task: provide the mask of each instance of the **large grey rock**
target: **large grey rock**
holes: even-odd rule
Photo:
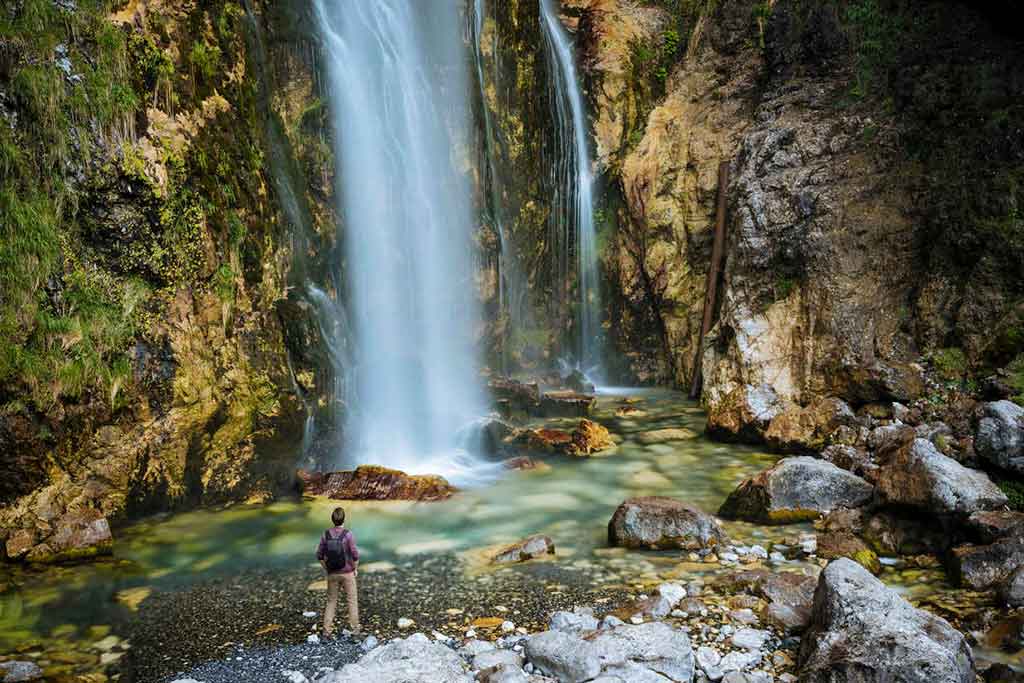
[[[832,433],[841,426],[852,427],[856,425],[856,418],[848,404],[837,398],[818,399],[807,406],[791,406],[773,417],[764,435],[767,445],[775,451],[789,453],[816,453],[826,446]]]
[[[812,623],[800,642],[799,664],[803,683],[975,683],[975,668],[972,652],[963,635],[944,620],[914,607],[852,560],[838,559],[829,564],[822,573],[815,594]]]
[[[582,636],[556,631],[545,632],[528,639],[525,650],[528,660],[543,673],[570,683],[594,680],[664,683],[668,681],[691,683],[694,675],[694,658],[689,638],[685,633],[662,622],[649,622],[641,625],[624,625]]]
[[[1018,567],[1003,581],[999,587],[999,596],[1007,606],[1013,608],[1024,607],[1024,567]]]
[[[4,683],[22,683],[41,679],[43,675],[42,669],[37,665],[31,662],[23,661],[11,661],[0,663],[0,680]]]
[[[576,632],[597,630],[600,624],[593,614],[593,610],[589,608],[577,608],[571,612],[567,611],[558,611],[552,614],[548,627],[552,630],[564,631],[574,633]]]
[[[696,508],[676,499],[664,497],[640,497],[624,501],[616,510],[608,525],[608,538],[611,545],[632,548],[651,548],[696,550],[719,546],[726,542],[726,535],[714,518]]]
[[[598,651],[592,643],[578,636],[562,631],[546,631],[531,637],[525,645],[525,653],[529,661],[544,674],[550,675],[568,683],[579,683],[597,677],[601,670],[601,664],[598,658]]]
[[[327,674],[318,683],[349,683],[354,680],[363,683],[472,683],[473,678],[468,672],[464,660],[451,648],[431,640],[423,634],[418,633],[403,639],[397,639],[366,654],[355,663],[347,665],[338,671]]]
[[[773,467],[743,482],[729,496],[718,512],[723,517],[772,524],[784,524],[814,519],[837,508],[856,508],[871,501],[874,489],[870,483],[830,463],[807,456],[783,459]]]
[[[967,516],[979,510],[989,510],[1001,507],[1007,503],[1007,498],[985,473],[965,467],[939,452],[931,442],[917,438],[900,446],[892,448],[882,454],[882,461],[877,490],[882,501],[891,504],[921,508],[939,514]]]
[[[998,540],[990,545],[974,546],[961,546],[953,549],[951,556],[952,571],[962,585],[978,590],[994,588],[1004,581],[1015,571],[1024,564],[1024,538],[1015,538],[1011,537]]]
[[[991,543],[1003,538],[1014,537],[1024,537],[1024,513],[1004,510],[974,512],[967,520],[967,525],[982,543]]]
[[[1001,468],[1020,474],[1024,474],[1024,408],[1008,400],[1002,400],[984,404],[982,418],[979,422],[974,442],[975,451],[980,457]]]

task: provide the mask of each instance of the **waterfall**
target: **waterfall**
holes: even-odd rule
[[[465,459],[455,450],[458,428],[486,412],[474,356],[473,327],[478,321],[471,244],[473,226],[470,185],[468,180],[469,80],[460,3],[383,0],[348,2],[316,0],[316,16],[327,62],[327,96],[334,125],[338,188],[350,297],[350,320],[355,338],[355,399],[347,415],[345,464],[376,463],[413,472],[452,473]]]
[[[550,98],[555,127],[555,151],[550,166],[552,188],[555,194],[549,224],[549,238],[553,250],[558,256],[555,272],[556,282],[567,283],[571,275],[570,256],[574,247],[578,295],[576,315],[576,366],[596,382],[604,381],[598,255],[594,208],[592,163],[584,101],[576,69],[573,43],[558,16],[554,0],[540,0]]]

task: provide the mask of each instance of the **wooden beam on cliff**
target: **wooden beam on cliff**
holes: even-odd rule
[[[729,161],[722,161],[719,166],[716,223],[710,266],[707,277],[702,324],[695,356],[693,375],[690,392],[690,399],[699,399],[702,386],[702,359],[705,339],[711,328],[717,301],[717,290],[722,268],[726,235],[726,221],[727,193],[729,178]]]

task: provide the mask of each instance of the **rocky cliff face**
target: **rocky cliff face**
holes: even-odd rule
[[[924,375],[934,369],[960,378],[1002,366],[1019,353],[1020,249],[1019,188],[1010,179],[1022,168],[1016,80],[1010,76],[1020,59],[1011,36],[1001,35],[992,18],[958,4],[930,3],[920,12],[901,3],[853,2],[835,4],[722,2],[694,8],[676,3],[595,1],[569,3],[581,8],[580,32],[590,76],[596,136],[616,216],[603,260],[615,296],[612,313],[620,348],[635,379],[689,385],[696,362],[702,364],[710,426],[720,434],[760,439],[772,415],[826,396],[840,397],[857,406],[879,400],[911,400],[925,392]],[[710,252],[718,163],[730,161],[726,266],[716,325],[699,360],[696,349]],[[982,93],[971,93],[971,83],[985,83]]]
[[[287,301],[296,240],[270,177],[266,135],[268,116],[286,124],[310,179],[322,175],[302,125],[314,125],[295,112],[313,101],[309,68],[290,50],[277,45],[276,75],[287,77],[293,88],[268,108],[253,28],[264,23],[286,32],[293,17],[279,7],[267,16],[234,2],[180,3],[153,1],[67,3],[23,0],[0,10],[0,118],[3,299],[0,303],[0,451],[0,539],[9,557],[44,561],[103,549],[98,517],[115,522],[130,515],[188,505],[266,499],[291,485],[296,444],[301,443],[303,405],[289,361],[281,304]],[[332,221],[322,210],[310,240],[330,239]],[[317,380],[308,378],[306,391],[315,396]],[[318,206],[314,185],[309,204]]]

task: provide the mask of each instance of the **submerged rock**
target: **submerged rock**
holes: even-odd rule
[[[491,559],[495,563],[517,563],[540,557],[544,555],[555,553],[555,545],[550,537],[543,535],[533,535],[501,550]]]
[[[858,507],[870,501],[873,494],[872,484],[827,462],[806,456],[783,459],[773,467],[740,484],[729,496],[719,510],[719,515],[726,518],[739,519],[770,524],[783,524],[811,520],[840,507]]]
[[[974,442],[975,451],[980,457],[1001,468],[1019,474],[1024,474],[1024,408],[1008,400],[1003,400],[983,404],[983,416],[979,422]]]
[[[725,533],[713,517],[681,501],[666,497],[640,497],[626,500],[618,506],[608,525],[608,536],[610,545],[635,548],[700,550],[720,546],[726,542]]]
[[[572,391],[555,391],[545,393],[540,397],[539,410],[540,415],[546,417],[584,417],[590,414],[596,404],[595,395],[579,393]]]
[[[400,471],[377,466],[365,465],[350,471],[323,473],[299,471],[298,476],[304,494],[339,500],[406,500],[433,501],[447,499],[457,490],[443,478],[435,475],[410,475]]]
[[[973,512],[1001,507],[1007,503],[1007,498],[985,473],[967,468],[939,452],[931,442],[917,438],[883,453],[877,488],[880,499],[889,504],[922,508],[935,513],[967,516]]]
[[[505,469],[523,471],[543,471],[550,470],[551,466],[546,463],[527,456],[519,456],[505,460],[502,464]]]
[[[905,683],[975,683],[975,671],[973,654],[963,635],[944,620],[914,607],[856,563],[847,559],[838,559],[829,564],[822,573],[815,594],[812,621],[808,632],[803,636],[799,653],[801,680],[807,683],[858,683],[894,681]]]
[[[650,445],[675,441],[683,441],[696,438],[698,435],[690,429],[682,428],[668,428],[639,433],[635,438],[637,442],[646,445]]]

